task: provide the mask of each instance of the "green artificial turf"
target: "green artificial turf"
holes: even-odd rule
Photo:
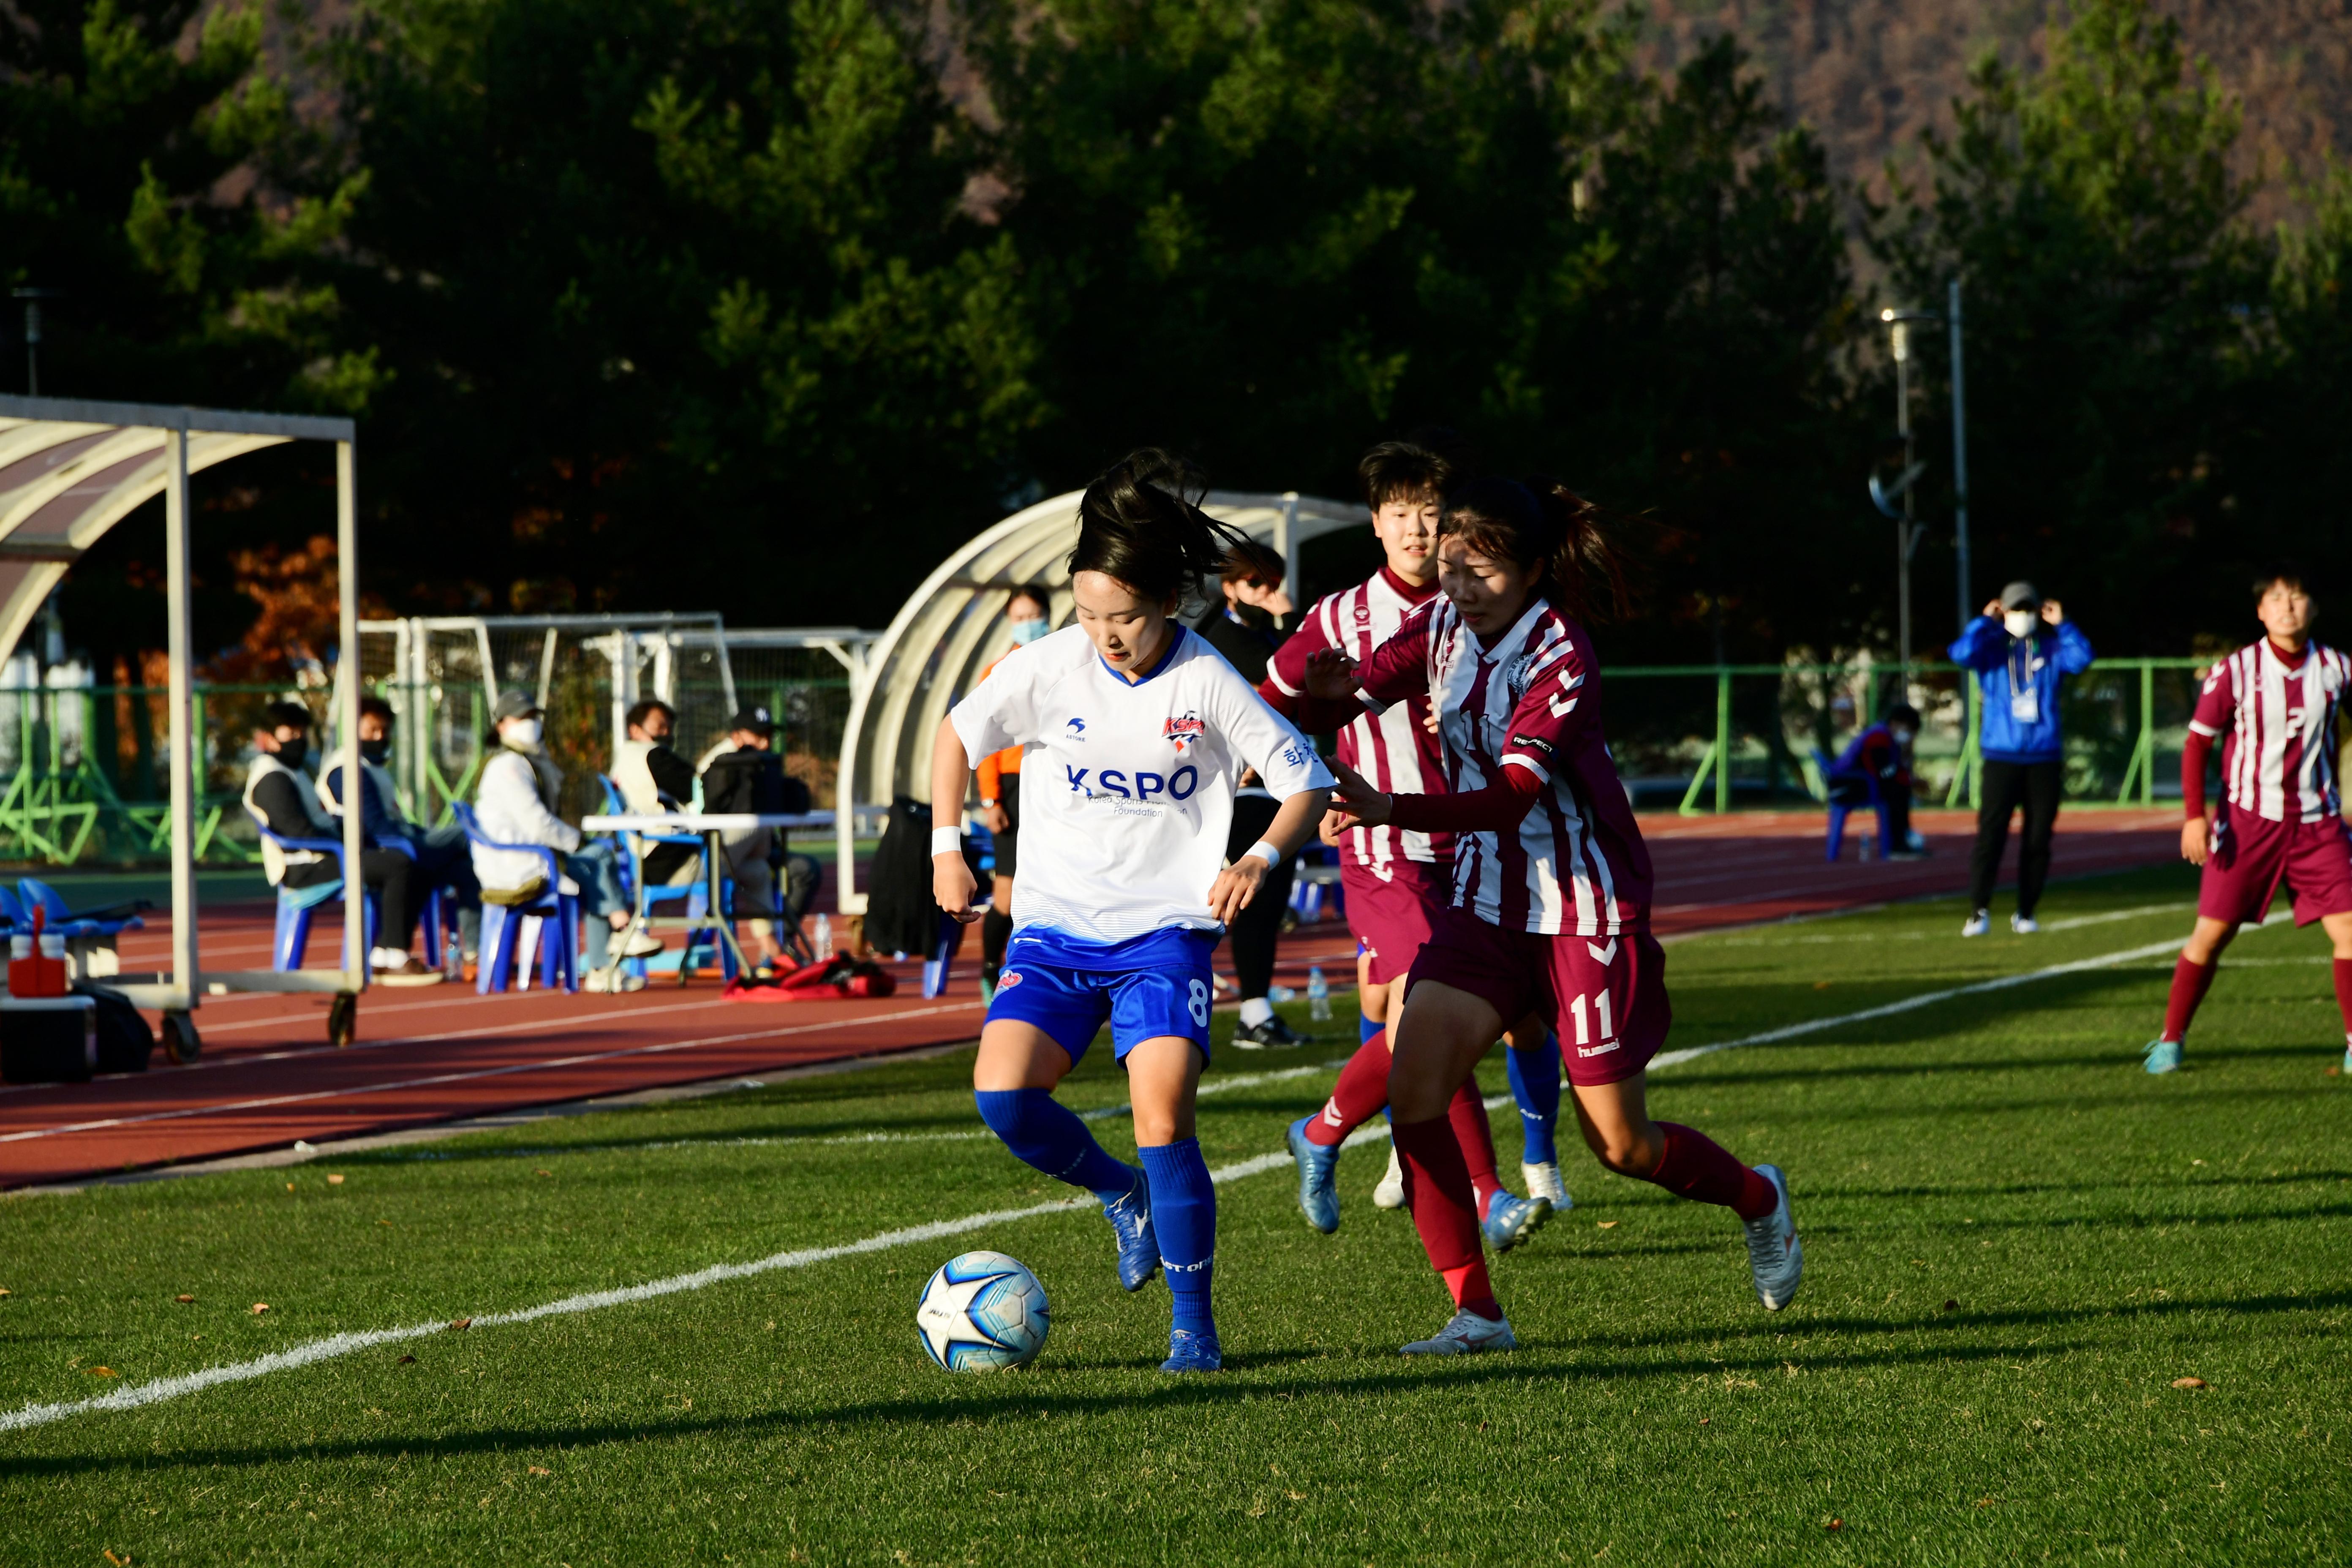
[[[0,1436],[0,1561],[50,1563],[1792,1563],[2180,1562],[2338,1564],[2352,1557],[2347,1081],[2323,937],[2276,926],[2242,937],[2191,1039],[2189,1071],[2151,1079],[2137,1063],[2161,1015],[2169,963],[2160,955],[1991,991],[1661,1070],[1653,1107],[1790,1173],[1809,1273],[1790,1310],[1760,1310],[1731,1216],[1567,1160],[1577,1206],[1494,1270],[1525,1351],[1455,1363],[1403,1362],[1393,1352],[1448,1316],[1406,1218],[1371,1206],[1379,1149],[1343,1160],[1341,1233],[1307,1230],[1286,1168],[1222,1185],[1217,1300],[1229,1371],[1210,1379],[1162,1377],[1166,1292],[1121,1295],[1101,1220],[1076,1210],[521,1326],[449,1331],[130,1411],[94,1412]],[[89,1395],[357,1330],[447,1321],[1063,1195],[980,1133],[961,1054],[312,1164],[0,1202],[0,1409]],[[1958,909],[1940,902],[1695,939],[1669,949],[1676,1049],[2179,937],[2189,922],[2189,877],[2163,870],[2058,887],[2041,937],[1958,941]],[[985,1246],[1023,1258],[1052,1294],[1053,1337],[1034,1368],[992,1377],[937,1373],[916,1344],[915,1293],[952,1252]],[[1328,1089],[1330,1071],[1239,1081],[1344,1057],[1354,1033],[1344,1004],[1327,1042],[1298,1055],[1219,1053],[1200,1123],[1213,1166],[1263,1155]],[[1080,1110],[1117,1106],[1120,1082],[1098,1049],[1065,1090]],[[1517,1118],[1496,1113],[1507,1178],[1517,1177]],[[1123,1117],[1096,1123],[1115,1153],[1131,1151]]]

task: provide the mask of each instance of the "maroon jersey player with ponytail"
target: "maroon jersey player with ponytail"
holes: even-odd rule
[[[1319,656],[1308,675],[1316,699],[1354,698],[1372,711],[1427,692],[1439,717],[1451,794],[1385,795],[1344,765],[1332,808],[1360,823],[1457,834],[1455,895],[1412,966],[1394,1044],[1390,1113],[1405,1163],[1411,1206],[1429,1258],[1449,1285],[1457,1311],[1437,1336],[1404,1346],[1409,1354],[1456,1354],[1517,1348],[1487,1276],[1467,1171],[1446,1119],[1447,1103],[1507,1023],[1538,1012],[1558,1035],[1584,1139],[1603,1165],[1694,1200],[1730,1207],[1744,1221],[1756,1292],[1769,1310],[1785,1306],[1797,1291],[1802,1266],[1783,1175],[1771,1164],[1751,1169],[1696,1130],[1649,1118],[1644,1075],[1670,1025],[1662,949],[1650,932],[1651,863],[1601,732],[1598,666],[1581,620],[1623,604],[1622,574],[1588,505],[1555,482],[1475,479],[1447,497],[1439,538],[1441,594],[1357,668],[1337,654]]]

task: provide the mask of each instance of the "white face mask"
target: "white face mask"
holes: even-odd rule
[[[2020,609],[2005,612],[2003,617],[2004,626],[2011,637],[2022,639],[2030,636],[2039,616],[2034,611]]]
[[[1049,625],[1045,619],[1014,620],[1008,624],[1013,639],[1016,646],[1026,646],[1047,635]]]
[[[540,744],[542,733],[542,721],[536,718],[528,718],[509,722],[505,731],[508,738],[526,747]]]
[[[1899,745],[1908,745],[1914,738],[1912,731],[1898,728],[1890,730],[1891,738]]]

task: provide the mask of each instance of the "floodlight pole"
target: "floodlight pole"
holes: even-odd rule
[[[1912,701],[1911,563],[1924,529],[1916,521],[1916,438],[1912,424],[1909,384],[1910,327],[1914,322],[1934,322],[1938,319],[1931,313],[1889,308],[1881,310],[1881,320],[1890,330],[1891,350],[1897,374],[1897,430],[1903,443],[1905,477],[1901,494],[1902,512],[1898,520],[1898,649],[1904,702]]]
[[[27,383],[26,396],[38,396],[37,351],[41,339],[41,318],[39,301],[44,299],[63,298],[66,290],[47,288],[19,287],[12,289],[12,297],[25,302]]]

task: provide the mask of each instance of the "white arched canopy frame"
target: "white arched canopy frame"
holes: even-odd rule
[[[366,987],[363,890],[358,877],[345,879],[342,963],[337,971],[204,973],[198,965],[194,844],[197,778],[193,725],[189,551],[191,474],[249,452],[299,439],[336,444],[341,647],[350,656],[358,648],[355,432],[352,420],[64,399],[0,396],[0,660],[10,655],[44,601],[73,563],[117,522],[159,494],[165,503],[173,965],[170,973],[109,981],[140,1005],[161,1009],[177,1025],[166,1040],[178,1051],[194,1050],[195,1036],[186,1017],[204,994],[254,990],[331,992],[352,997]],[[357,777],[357,681],[339,681],[340,732],[346,777]],[[345,813],[345,863],[357,866],[361,850],[361,813]]]
[[[1080,490],[1033,503],[980,533],[944,561],[907,600],[867,657],[865,679],[856,682],[844,733],[835,793],[839,905],[845,913],[864,913],[866,895],[855,879],[855,802],[886,805],[897,795],[927,796],[932,740],[943,716],[1006,648],[1000,618],[1013,590],[1032,584],[1050,590],[1052,624],[1066,625],[1072,612],[1066,560],[1076,542]],[[1318,536],[1370,523],[1365,507],[1293,492],[1268,494],[1212,492],[1202,500],[1205,511],[1284,556],[1289,596],[1298,602],[1299,550]]]

